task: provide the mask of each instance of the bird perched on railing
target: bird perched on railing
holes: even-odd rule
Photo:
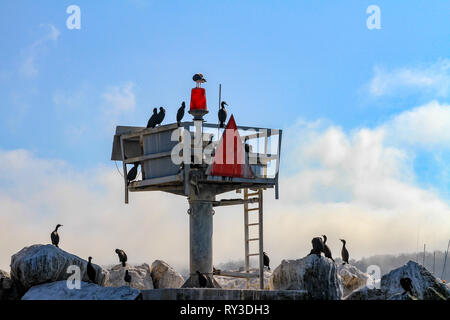
[[[224,101],[222,101],[221,104],[221,106],[218,112],[219,126],[221,128],[225,127],[224,126],[224,124],[227,118],[227,112],[225,108],[225,104],[227,106],[229,105]]]
[[[58,228],[62,226],[61,224],[58,224],[55,229],[51,234],[51,238],[52,244],[56,246],[57,248],[59,243],[60,238],[58,232]]]
[[[92,258],[93,257],[88,257],[87,272],[88,277],[91,282],[95,284],[96,282],[96,271],[91,262]]]
[[[116,249],[115,251],[119,258],[119,260],[122,264],[123,267],[125,267],[127,261],[127,257],[126,253],[122,250],[120,249]]]
[[[179,128],[181,124],[181,122],[182,118],[183,119],[185,112],[185,102],[183,101],[180,107],[177,112],[177,116],[176,118],[178,126]]]
[[[270,258],[268,256],[264,251],[263,254],[263,266],[267,266],[268,270],[270,270],[270,265],[269,267],[270,262]]]
[[[126,270],[124,278],[124,281],[130,286],[131,286],[131,282],[132,278],[131,275],[130,275],[128,270]]]
[[[160,110],[156,117],[156,123],[157,125],[161,125],[162,121],[163,122],[165,115],[165,109],[162,107],[160,107]]]
[[[348,265],[349,257],[349,253],[347,249],[346,248],[346,240],[340,239],[342,241],[343,245],[341,252],[342,259],[344,262],[343,264],[347,263]]]
[[[133,167],[128,171],[127,178],[128,184],[136,179],[139,163],[140,162],[135,162]]]
[[[196,82],[196,88],[201,87],[201,83],[205,83],[206,81],[206,80],[202,74],[200,73],[193,75],[193,81]]]
[[[147,128],[153,128],[155,127],[157,123],[157,119],[158,113],[157,108],[155,108],[154,107],[153,112],[152,116],[149,119],[147,124]]]

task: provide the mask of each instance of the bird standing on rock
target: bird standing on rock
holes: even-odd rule
[[[147,124],[147,128],[153,128],[155,127],[157,123],[157,119],[158,113],[157,108],[155,108],[154,107],[153,112],[152,116],[149,119]]]
[[[162,121],[163,122],[165,115],[165,109],[162,107],[160,107],[160,110],[158,114],[157,113],[156,122],[157,125],[161,125]]]
[[[115,251],[119,258],[119,260],[122,264],[123,267],[125,267],[127,261],[127,257],[126,253],[122,250],[120,249],[116,249]]]
[[[318,237],[316,237],[311,240],[313,248],[308,255],[316,254],[317,255],[320,257],[322,252],[324,251],[324,244],[322,238]]]
[[[131,286],[131,282],[132,278],[131,275],[130,275],[128,270],[126,270],[124,278],[124,281],[130,286]]]
[[[413,295],[412,290],[413,290],[412,281],[410,278],[406,277],[400,279],[400,284],[404,291],[404,293],[402,294],[409,293],[411,295]]]
[[[224,101],[222,101],[221,104],[221,106],[218,112],[219,126],[221,128],[225,127],[224,126],[224,124],[227,118],[227,112],[225,108],[225,104],[227,106],[229,105]]]
[[[206,80],[203,75],[204,74],[198,73],[193,76],[193,81],[196,82],[196,86],[197,88],[201,87],[201,84],[206,82]]]
[[[268,256],[264,251],[263,254],[263,266],[267,266],[267,267],[269,271],[271,270],[269,266],[270,262],[270,258]]]
[[[127,178],[128,184],[136,179],[139,163],[140,162],[135,162],[133,168],[130,169],[127,175]]]
[[[349,257],[349,253],[347,249],[346,248],[346,240],[340,239],[341,242],[342,240],[343,246],[341,252],[342,259],[344,262],[343,264],[347,263],[348,265]]]
[[[198,276],[199,284],[201,288],[205,288],[207,285],[208,280],[206,276],[202,273],[197,270],[196,272]]]
[[[182,126],[181,125],[181,120],[183,119],[185,112],[185,102],[183,101],[180,108],[178,109],[177,114],[176,120],[177,120],[178,127]]]
[[[93,257],[88,257],[87,272],[88,277],[91,282],[95,284],[96,282],[96,271],[91,262],[92,258]]]
[[[327,238],[326,235],[324,235],[322,236],[324,240],[323,241],[323,245],[324,249],[323,252],[325,256],[326,257],[330,259],[334,262],[334,258],[333,260],[332,255],[330,248],[326,245]]]
[[[55,229],[51,234],[51,238],[52,244],[56,246],[57,247],[58,247],[59,241],[60,240],[59,235],[57,231],[59,230],[57,229],[63,225],[59,224],[58,224]]]

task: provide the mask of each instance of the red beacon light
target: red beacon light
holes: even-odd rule
[[[196,83],[196,88],[192,88],[191,92],[191,96],[190,107],[189,113],[193,115],[195,120],[202,120],[203,116],[208,113],[206,99],[206,92],[204,88],[201,88],[201,84],[206,82],[202,74],[194,74],[193,79]]]

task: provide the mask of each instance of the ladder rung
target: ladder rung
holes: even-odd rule
[[[247,254],[247,256],[259,256],[259,253],[253,253],[251,254]]]
[[[246,210],[248,211],[254,211],[259,210],[259,207],[255,208],[252,208]]]
[[[259,223],[251,223],[247,224],[247,226],[252,226],[259,225]]]
[[[248,193],[247,196],[254,196],[259,195],[259,192],[256,192],[252,193]]]
[[[256,241],[260,239],[258,238],[252,238],[250,239],[246,240],[248,241]]]

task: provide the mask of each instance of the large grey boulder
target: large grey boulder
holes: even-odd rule
[[[338,267],[338,272],[343,288],[343,293],[344,297],[348,295],[355,290],[366,286],[369,276],[361,271],[353,265],[347,264],[339,264]]]
[[[58,281],[54,282],[48,283],[35,286],[28,290],[22,298],[22,300],[137,300],[140,296],[140,292],[136,289],[124,286],[116,288],[112,287],[103,287],[92,283],[82,282],[81,283],[80,289],[69,289],[67,285],[67,281]]]
[[[21,289],[20,285],[18,285],[18,283],[11,279],[10,275],[7,271],[0,270],[0,300],[16,300],[20,299],[20,298],[24,292]]]
[[[138,266],[132,266],[128,264],[124,267],[120,264],[116,265],[109,270],[109,279],[106,286],[117,287],[128,285],[124,280],[126,270],[128,270],[131,277],[131,281],[130,286],[136,289],[141,290],[152,289],[154,288],[149,265],[145,263]]]
[[[48,282],[53,282],[61,280],[65,280],[74,273],[68,273],[69,266],[78,266],[80,269],[81,281],[89,281],[86,272],[87,261],[65,251],[52,245],[42,245],[38,244],[23,248],[23,249],[11,257],[11,278],[20,283],[25,290],[36,285]],[[99,266],[93,264],[97,274],[96,279],[96,284],[104,285],[108,278],[108,272]]]
[[[385,300],[385,296],[381,289],[377,289],[373,288],[364,287],[354,291],[347,296],[346,295],[345,300]]]
[[[431,274],[425,267],[413,261],[409,261],[408,263],[390,272],[382,277],[381,282],[381,287],[386,299],[388,299],[396,294],[405,292],[404,291],[400,284],[400,278],[407,277],[412,280],[413,291],[413,295],[419,299],[432,299],[432,292],[435,292],[446,299],[450,298],[450,295],[445,285]]]
[[[380,289],[370,289],[366,287],[352,292],[345,300],[433,300],[445,300],[450,299],[450,293],[445,285],[442,281],[434,277],[427,269],[413,261],[409,261],[408,263],[398,268],[393,270],[381,278]],[[411,278],[413,288],[412,295],[406,294],[400,284],[400,279],[406,277]]]
[[[155,260],[151,266],[151,276],[153,280],[153,284],[155,289],[164,288],[179,288],[184,284],[184,279],[181,275],[165,262],[161,260]]]
[[[260,289],[260,282],[259,277],[254,278],[250,278],[247,282],[247,279],[243,278],[237,278],[214,275],[214,278],[218,283],[222,289],[247,289],[247,283],[248,283],[248,289]],[[264,271],[264,289],[268,291],[270,287],[269,282],[270,277],[273,273],[269,271]],[[257,270],[249,273],[254,273],[259,274]],[[243,272],[237,270],[234,272]]]
[[[313,254],[301,259],[295,260],[283,260],[279,266],[274,270],[269,282],[269,286],[271,290],[302,290],[307,292],[309,298],[317,300],[340,300],[342,297],[342,287],[339,281],[338,274],[338,270],[336,264],[330,259]]]

